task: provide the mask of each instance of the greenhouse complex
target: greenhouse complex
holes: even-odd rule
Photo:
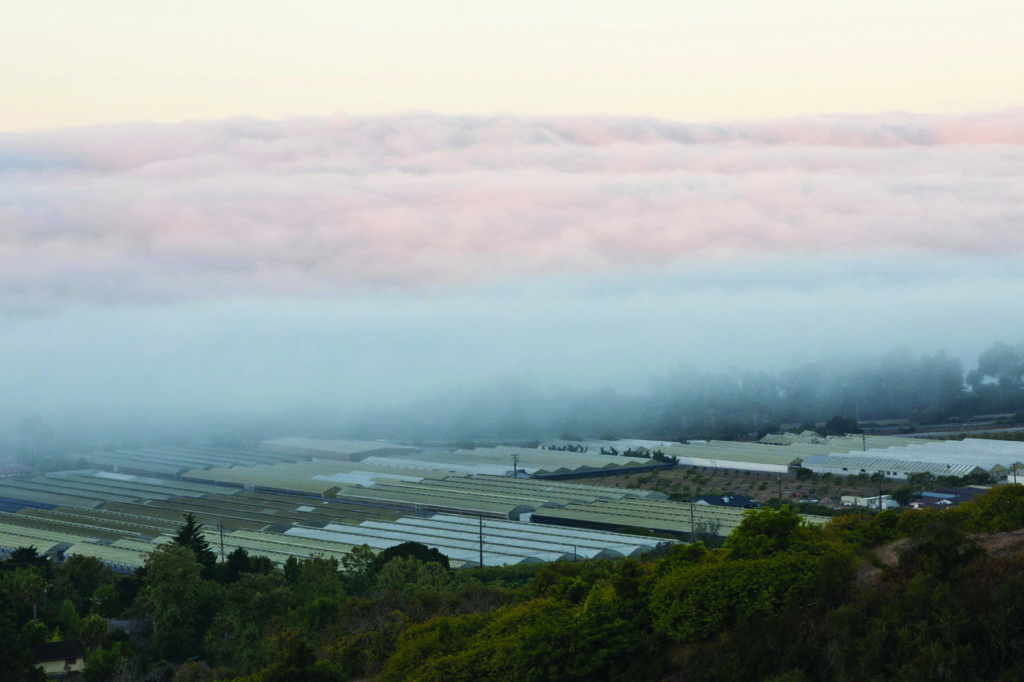
[[[372,441],[328,441],[294,437],[274,439],[249,448],[202,446],[153,447],[82,453],[76,470],[44,474],[21,473],[0,479],[0,556],[29,545],[52,557],[91,556],[124,573],[140,568],[154,548],[171,541],[187,514],[193,514],[213,548],[223,555],[241,547],[276,562],[319,555],[339,558],[358,545],[378,551],[412,540],[445,553],[455,568],[632,556],[654,549],[660,543],[724,536],[740,524],[746,509],[678,499],[655,490],[601,485],[603,477],[651,473],[685,466],[779,475],[805,470],[839,477],[878,473],[900,480],[917,473],[962,476],[981,472],[1000,481],[1024,475],[1024,443],[980,440],[944,441],[874,436],[823,437],[811,433],[768,436],[760,442],[552,441],[533,447],[422,448]],[[826,517],[805,516],[808,523],[823,524]]]

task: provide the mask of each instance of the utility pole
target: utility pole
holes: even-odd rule
[[[878,499],[879,511],[882,511],[882,483],[885,477],[884,472],[879,472],[879,484]]]
[[[1017,481],[1017,465],[1015,462],[1013,465],[1013,470],[1014,482],[1016,485]]]
[[[690,503],[691,529],[690,537],[691,539],[691,543],[694,542],[695,534],[695,527],[694,504],[694,500],[691,496]]]
[[[574,555],[573,561],[576,562],[577,560],[577,547],[574,543],[573,547],[574,551],[573,557]]]
[[[219,523],[220,537],[220,545],[221,563],[224,563],[225,559],[224,554],[224,538],[223,523]]]
[[[782,502],[782,477],[780,473],[777,478],[778,482],[778,491],[779,507],[781,510]]]
[[[484,566],[483,549],[483,517],[481,514],[479,517],[479,560],[481,572]]]
[[[865,453],[866,451],[866,434],[862,434],[862,449]]]
[[[517,452],[512,455],[513,463],[513,478],[518,478],[518,474],[517,470],[518,460],[519,456]]]

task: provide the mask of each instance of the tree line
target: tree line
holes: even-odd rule
[[[469,388],[399,408],[378,409],[346,416],[345,434],[355,437],[390,437],[409,441],[535,439],[564,432],[593,436],[599,434],[666,439],[718,438],[725,439],[747,438],[788,425],[820,426],[837,415],[860,425],[901,420],[909,424],[962,423],[978,415],[1001,414],[1017,415],[1016,421],[1024,424],[1024,344],[996,343],[977,356],[976,366],[966,371],[963,361],[942,351],[925,355],[903,348],[860,360],[815,360],[781,371],[709,371],[685,364],[651,379],[647,390],[639,394],[619,391],[613,386],[584,391],[565,388],[544,389],[512,382],[495,387]]]
[[[338,560],[315,556],[276,565],[239,549],[221,563],[204,543],[199,524],[187,518],[174,542],[153,552],[144,569],[118,577],[96,560],[75,555],[59,565],[24,547],[0,566],[0,679],[41,679],[27,652],[29,643],[66,638],[81,638],[91,650],[85,680],[233,680],[260,682],[377,679],[457,682],[491,680],[660,680],[1018,679],[1024,668],[1024,556],[1010,534],[985,550],[986,535],[1024,529],[1024,485],[1006,485],[951,510],[856,512],[836,516],[824,527],[807,526],[792,508],[750,510],[720,548],[709,549],[701,543],[664,545],[644,556],[617,560],[566,561],[533,566],[453,570],[441,553],[412,542],[378,554],[362,546]],[[106,618],[124,619],[130,627],[107,630]]]

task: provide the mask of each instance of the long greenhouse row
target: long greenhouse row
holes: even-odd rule
[[[624,500],[600,501],[590,505],[574,503],[561,508],[543,509],[532,514],[531,521],[580,528],[619,530],[630,528],[641,528],[683,538],[690,538],[695,532],[724,536],[740,525],[746,510],[695,503],[647,500]],[[827,522],[828,517],[808,516],[803,517],[808,523],[821,524]]]

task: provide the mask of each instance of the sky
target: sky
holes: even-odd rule
[[[0,283],[0,410],[9,425],[34,414],[56,422],[75,414],[132,415],[147,423],[209,414],[271,414],[303,408],[344,412],[503,382],[642,393],[654,378],[680,366],[777,370],[829,354],[871,355],[905,344],[928,354],[943,349],[969,363],[994,341],[1024,342],[1017,309],[1024,290],[1024,88],[1021,84],[1023,4],[1015,2],[772,2],[466,3],[206,2],[167,7],[109,0],[85,3],[55,1],[10,7],[0,28]]]
[[[248,115],[274,119],[289,115],[374,114],[419,111],[456,115],[475,114],[645,116],[688,122],[837,113],[964,113],[1024,106],[1022,84],[1024,5],[1016,0],[635,0],[631,2],[520,0],[514,3],[392,0],[359,3],[330,0],[219,0],[164,4],[126,0],[49,0],[8,4],[0,30],[0,130],[70,127],[137,120],[166,122]]]

